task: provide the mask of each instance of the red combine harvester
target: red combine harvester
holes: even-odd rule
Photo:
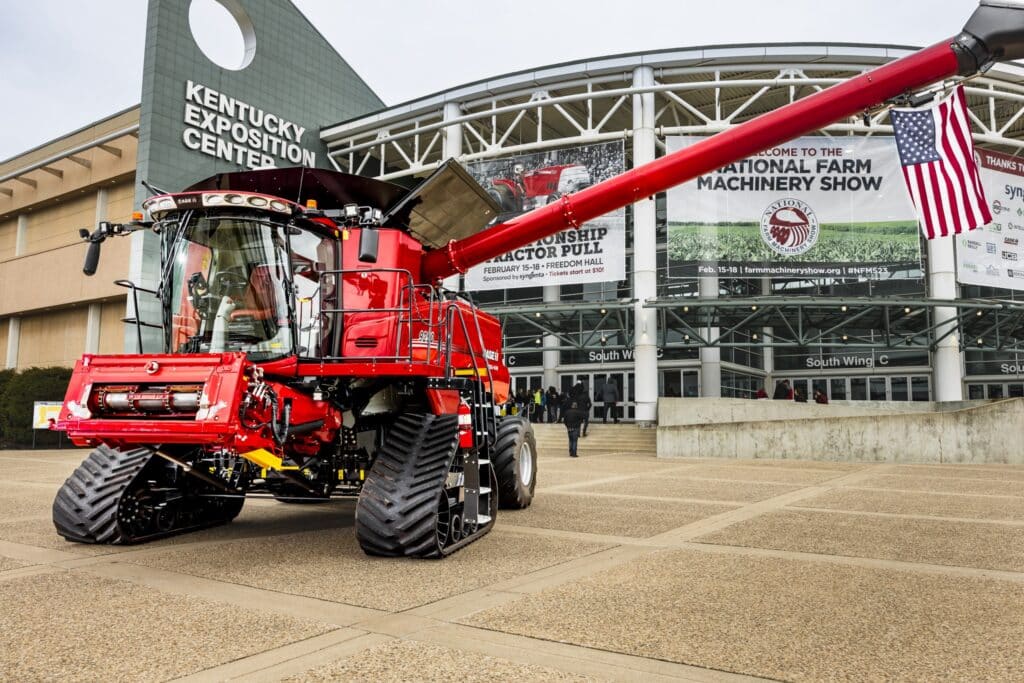
[[[978,73],[995,61],[1024,57],[1024,2],[984,0],[958,36],[750,121],[694,145],[488,229],[500,207],[456,163],[448,162],[410,194],[388,183],[307,168],[221,174],[179,193],[153,196],[143,204],[152,221],[100,226],[91,235],[85,271],[94,273],[102,240],[146,228],[160,235],[162,264],[158,288],[164,354],[85,356],[77,363],[57,425],[78,445],[95,448],[59,491],[53,507],[56,530],[68,540],[90,543],[135,543],[230,521],[240,512],[247,493],[266,492],[283,502],[324,502],[334,495],[357,495],[355,535],[366,553],[389,556],[443,557],[490,531],[499,507],[523,508],[531,504],[537,472],[535,440],[529,424],[517,417],[498,418],[495,407],[505,401],[510,386],[498,320],[439,286],[443,278],[554,233],[569,228],[846,117],[855,116],[944,79]]]

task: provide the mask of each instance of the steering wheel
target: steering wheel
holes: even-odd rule
[[[242,274],[234,270],[224,270],[218,272],[213,278],[215,289],[219,296],[230,296],[235,299],[245,290],[248,285],[248,278]]]

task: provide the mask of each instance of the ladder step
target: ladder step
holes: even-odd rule
[[[493,519],[488,515],[478,513],[477,518],[477,524],[486,524],[488,523]]]
[[[480,490],[480,495],[483,495],[491,493],[492,489],[489,487],[481,487]]]
[[[484,459],[482,458],[478,460],[478,465],[490,465],[491,463],[492,462],[488,459]]]

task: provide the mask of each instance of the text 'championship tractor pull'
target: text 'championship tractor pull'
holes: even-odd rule
[[[247,494],[262,492],[286,503],[321,502],[339,494],[358,496],[354,528],[362,549],[377,556],[442,557],[480,538],[494,526],[498,508],[525,508],[533,499],[537,470],[535,437],[526,420],[497,415],[510,390],[499,321],[440,285],[447,276],[582,223],[844,118],[858,116],[939,81],[979,73],[996,61],[1024,58],[1024,8],[1019,0],[984,0],[959,35],[636,168],[488,228],[503,208],[452,160],[411,191],[372,179],[313,169],[273,169],[217,175],[182,192],[153,196],[142,205],[151,220],[119,225],[103,223],[91,235],[85,271],[94,273],[103,239],[146,229],[159,237],[161,266],[154,289],[126,286],[157,296],[160,320],[143,322],[135,305],[140,351],[144,327],[162,337],[163,354],[85,355],[76,366],[57,425],[75,444],[95,448],[59,491],[53,506],[55,528],[68,540],[89,543],[136,543],[231,521],[240,512]]]

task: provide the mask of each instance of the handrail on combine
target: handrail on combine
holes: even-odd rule
[[[133,305],[134,317],[126,317],[121,319],[121,322],[135,325],[138,348],[138,353],[143,353],[142,327],[148,327],[165,331],[164,325],[144,322],[141,319],[139,308],[138,292],[141,291],[152,296],[157,297],[158,295],[156,291],[138,286],[134,282],[124,279],[119,279],[114,281],[115,285],[129,289],[131,293]]]
[[[469,348],[468,352],[474,375],[479,378],[483,379],[472,344],[463,309],[457,305],[449,305],[446,309],[445,327],[449,332],[446,339],[446,348],[444,369],[446,378],[452,378],[452,334],[453,322],[456,315]],[[497,423],[493,403],[489,411],[485,410],[484,403],[483,389],[485,382],[481,381],[472,384],[477,393],[474,397],[474,409],[481,411],[481,417],[486,416],[490,428],[481,431],[486,436],[497,434]],[[477,339],[481,353],[485,352],[482,333],[476,314],[477,309],[473,309],[473,316],[478,335]],[[486,383],[491,389],[491,395],[493,398],[493,381],[488,371]],[[474,445],[479,446],[477,435],[474,431],[473,437]],[[460,296],[456,295],[449,301],[454,304]],[[485,356],[484,360],[485,366],[487,361]]]

